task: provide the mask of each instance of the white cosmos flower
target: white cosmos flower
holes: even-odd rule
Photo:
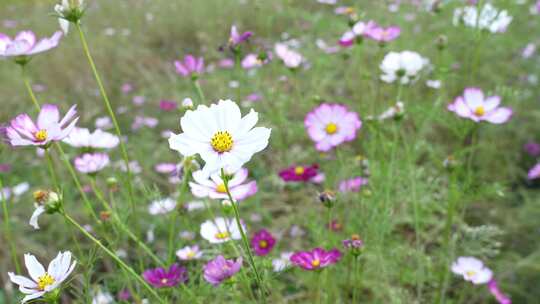
[[[513,19],[506,10],[499,10],[489,3],[487,3],[480,9],[480,15],[478,18],[478,11],[476,6],[470,6],[455,9],[453,19],[453,24],[457,25],[461,23],[468,27],[476,28],[477,27],[482,30],[486,30],[492,33],[504,33]]]
[[[476,258],[472,257],[460,257],[452,264],[451,269],[455,274],[463,276],[464,280],[472,282],[474,284],[484,284],[489,282],[492,278],[493,274],[491,270],[484,265],[482,261]]]
[[[392,83],[399,80],[401,84],[407,84],[415,80],[422,69],[423,69],[429,64],[429,60],[419,55],[418,53],[410,51],[405,51],[401,52],[389,52],[384,58],[380,66],[383,73],[381,80],[388,83]]]
[[[293,254],[293,252],[282,252],[279,258],[274,259],[272,260],[272,264],[274,272],[280,272],[284,270],[290,266],[291,265],[290,258]]]
[[[254,127],[258,120],[258,114],[253,110],[243,118],[237,104],[230,100],[220,100],[217,104],[213,104],[209,107],[204,105],[199,105],[195,111],[189,109],[180,121],[183,133],[170,135],[169,142],[170,148],[178,151],[186,157],[199,154],[205,162],[203,173],[208,176],[223,169],[229,172],[236,172],[256,153],[262,150],[267,146],[271,131],[270,129],[261,127]]]
[[[78,148],[87,148],[106,149],[110,149],[114,148],[118,145],[120,140],[117,136],[107,132],[97,129],[91,133],[89,129],[85,128],[81,128],[75,127],[67,137],[62,141],[73,147]]]
[[[201,224],[200,231],[201,236],[205,239],[214,244],[226,242],[230,240],[236,240],[241,239],[241,233],[237,224],[234,219],[227,219],[220,217],[213,220],[208,220]],[[242,230],[246,231],[244,224],[242,224]]]
[[[152,215],[166,214],[167,213],[173,211],[176,207],[177,203],[175,199],[169,198],[165,198],[165,199],[153,201],[148,208],[148,212]]]
[[[31,278],[29,278],[9,272],[8,274],[11,281],[19,286],[19,290],[26,295],[20,303],[24,303],[41,297],[47,293],[56,289],[64,282],[74,269],[76,265],[76,261],[71,262],[71,252],[67,251],[63,253],[59,252],[56,258],[51,261],[47,270],[39,263],[35,256],[28,254],[24,255],[26,267]]]
[[[110,304],[114,303],[114,297],[109,292],[105,292],[100,290],[94,295],[92,302],[92,304]]]
[[[180,249],[176,252],[177,257],[181,260],[190,260],[199,259],[202,257],[203,253],[199,248],[199,246],[195,245],[193,246],[185,246],[184,248]]]

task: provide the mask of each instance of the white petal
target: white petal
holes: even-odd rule
[[[44,206],[40,206],[36,208],[31,217],[29,221],[29,224],[36,230],[40,228],[38,224],[38,217],[46,211]]]
[[[30,254],[26,254],[24,255],[25,263],[26,267],[30,276],[33,280],[37,282],[39,277],[40,277],[45,274],[45,269],[38,261],[34,255]]]
[[[13,274],[15,273],[9,272],[8,271],[8,275],[11,281],[12,282],[20,286],[28,288],[37,288],[37,284],[33,281],[26,277],[18,275]]]
[[[28,295],[23,298],[21,302],[22,304],[27,303],[27,302],[38,298],[42,296],[46,293],[45,291],[41,291],[33,294]]]

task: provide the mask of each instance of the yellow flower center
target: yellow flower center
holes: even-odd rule
[[[295,167],[294,171],[296,175],[302,175],[305,171],[304,167],[300,166],[296,166],[298,167]]]
[[[485,110],[483,106],[479,106],[475,109],[474,114],[477,116],[483,116],[485,114]]]
[[[215,238],[222,240],[228,238],[229,238],[230,234],[227,232],[219,232],[215,234]]]
[[[41,142],[46,140],[48,135],[47,131],[48,130],[42,129],[34,133],[35,139],[39,142]]]
[[[474,271],[467,271],[466,274],[467,277],[472,277],[476,275],[476,272]]]
[[[45,273],[45,274],[39,277],[38,280],[38,289],[42,291],[45,290],[46,287],[51,285],[55,283],[55,279],[50,275],[47,273]]]
[[[233,140],[232,137],[229,132],[225,131],[217,131],[219,132],[215,133],[211,139],[211,145],[213,149],[217,152],[221,153],[228,152],[232,149],[233,144]]]
[[[228,192],[226,190],[225,184],[223,183],[221,184],[220,184],[216,187],[216,191],[220,193],[224,193]]]
[[[345,9],[345,13],[351,15],[349,14],[353,14],[355,11],[353,7],[348,7]]]
[[[268,244],[267,241],[263,240],[262,239],[259,243],[259,247],[263,248],[267,248]]]
[[[338,126],[334,123],[328,123],[325,128],[326,133],[330,135],[335,134],[338,130]]]
[[[320,266],[320,260],[318,259],[313,259],[311,263],[313,267],[317,267]]]
[[[195,256],[195,252],[193,251],[189,251],[187,254],[187,258],[191,259]]]

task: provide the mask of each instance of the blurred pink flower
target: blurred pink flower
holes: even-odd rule
[[[201,56],[197,58],[189,54],[185,56],[183,61],[178,61],[178,60],[174,62],[176,68],[176,72],[180,75],[184,77],[189,77],[189,76],[193,77],[204,72],[204,60]]]
[[[362,124],[357,113],[348,110],[346,106],[338,104],[331,104],[323,103],[306,115],[304,122],[306,130],[311,139],[316,143],[316,149],[323,152],[326,152],[339,145],[345,142],[351,141],[355,139],[357,130],[361,128]]]
[[[318,168],[319,168],[317,164],[314,164],[309,166],[299,165],[294,165],[287,168],[279,172],[279,176],[286,182],[295,182],[299,181],[306,182],[311,181],[319,175]]]
[[[224,183],[219,174],[212,174],[209,179],[206,174],[200,170],[193,173],[194,182],[189,183],[191,191],[194,196],[199,198],[208,197],[212,199],[228,199]],[[241,201],[255,194],[258,190],[256,181],[250,181],[245,183],[248,176],[248,170],[243,168],[232,175],[232,176],[228,183],[230,192],[234,200]]]
[[[247,41],[253,34],[251,31],[247,31],[242,33],[239,33],[236,26],[234,24],[231,28],[230,32],[229,43],[230,46],[234,47],[238,45],[243,42]]]
[[[221,254],[214,259],[210,261],[203,267],[203,271],[204,279],[209,283],[215,286],[219,285],[224,281],[228,279],[238,272],[239,272],[242,265],[242,258],[240,257],[235,260],[231,259],[227,260]]]
[[[496,299],[499,304],[510,304],[512,303],[510,298],[505,295],[498,287],[498,283],[495,279],[491,279],[488,283],[488,288],[490,292]]]
[[[368,179],[366,178],[360,177],[356,177],[351,179],[345,180],[340,182],[339,187],[339,191],[342,192],[358,192],[361,188],[363,186],[368,184]]]
[[[75,158],[74,163],[75,167],[79,172],[89,174],[94,174],[108,166],[110,162],[108,155],[104,153],[86,153]]]
[[[540,163],[538,163],[530,169],[527,176],[529,180],[532,180],[540,178]]]
[[[36,125],[32,120],[28,114],[24,113],[19,115],[11,121],[9,126],[5,130],[6,136],[12,146],[24,146],[28,145],[39,146],[46,146],[53,141],[59,141],[68,136],[73,129],[79,117],[75,117],[76,113],[76,105],[73,105],[68,111],[64,117],[60,120],[60,116],[58,106],[53,104],[44,104],[38,116]]]
[[[122,83],[121,90],[123,94],[128,94],[133,91],[134,87],[133,86],[131,83],[124,83],[123,85]]]
[[[534,142],[535,141],[530,141],[525,144],[524,144],[523,148],[527,154],[533,157],[535,157],[540,156],[540,143]]]
[[[294,51],[291,49],[285,44],[281,43],[277,43],[274,49],[276,54],[284,63],[288,68],[293,68],[291,69],[298,68],[304,61],[304,57],[300,54],[298,52]]]
[[[385,43],[393,40],[398,38],[401,32],[400,28],[396,26],[392,26],[385,28],[378,25],[373,25],[375,26],[367,27],[365,32],[365,36],[371,39],[381,43]]]
[[[170,100],[160,100],[159,107],[161,110],[166,111],[173,111],[177,109],[178,107],[178,105],[176,101]]]
[[[35,34],[31,31],[20,31],[12,40],[7,34],[0,33],[0,57],[9,57],[28,56],[47,51],[58,46],[60,40],[64,34],[60,31],[55,32],[50,38],[43,38],[38,41]]]
[[[230,58],[225,58],[218,61],[218,65],[220,68],[227,69],[233,68],[235,64],[234,60]]]
[[[512,109],[505,107],[499,107],[501,96],[495,96],[485,97],[481,89],[477,88],[465,88],[463,96],[456,97],[454,103],[448,105],[448,109],[461,117],[470,119],[476,122],[486,121],[495,124],[501,124],[506,122],[512,117]]]

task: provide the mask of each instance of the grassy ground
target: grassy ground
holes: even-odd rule
[[[156,240],[148,244],[159,257],[167,257],[168,216],[152,217],[145,210],[152,199],[168,196],[178,188],[152,170],[157,163],[180,160],[160,134],[164,129],[179,131],[179,114],[159,111],[160,99],[198,98],[189,81],[176,76],[172,62],[190,52],[204,57],[208,64],[228,56],[218,49],[227,42],[230,24],[256,33],[247,48],[256,52],[270,48],[286,36],[300,41],[299,51],[309,60],[309,70],[288,71],[277,59],[255,72],[221,69],[203,76],[201,82],[207,102],[228,98],[240,101],[253,92],[263,95],[262,101],[247,105],[259,112],[260,124],[272,128],[271,145],[247,165],[259,188],[258,194],[240,205],[250,233],[264,227],[280,237],[270,257],[257,259],[271,292],[268,303],[314,303],[318,295],[323,303],[353,303],[353,293],[359,303],[490,303],[494,301],[485,288],[475,287],[450,273],[448,267],[457,256],[475,256],[482,259],[494,272],[502,288],[517,303],[536,303],[540,295],[540,252],[539,231],[540,201],[537,184],[526,182],[526,172],[535,162],[523,153],[522,145],[530,140],[540,140],[539,88],[528,80],[529,75],[539,76],[540,56],[524,59],[519,55],[528,42],[539,43],[540,16],[531,16],[528,5],[519,5],[512,1],[494,1],[497,7],[507,9],[514,18],[506,34],[478,34],[471,29],[452,26],[452,11],[460,3],[456,0],[437,13],[426,12],[404,2],[397,13],[388,12],[386,1],[341,1],[354,6],[364,19],[373,19],[382,24],[397,24],[403,29],[400,38],[381,49],[373,42],[327,55],[314,45],[317,37],[334,44],[347,27],[346,18],[333,13],[333,7],[306,0],[252,1],[167,1],[92,1],[82,24],[115,109],[126,106],[127,112],[118,114],[122,130],[129,138],[127,145],[130,158],[138,160],[142,168],[136,182],[137,226],[121,212],[121,216],[139,236],[154,226]],[[18,253],[32,252],[44,261],[54,257],[59,250],[72,250],[80,265],[64,295],[64,303],[89,303],[97,285],[114,293],[131,284],[142,297],[150,297],[93,244],[67,226],[59,215],[43,216],[42,229],[36,232],[26,224],[33,209],[31,193],[9,203],[11,225]],[[76,31],[65,38],[58,49],[36,57],[29,66],[32,83],[47,87],[36,95],[40,101],[68,105],[77,103],[81,119],[79,125],[92,128],[95,118],[106,115],[96,84],[83,54]],[[304,128],[303,119],[310,110],[323,101],[343,103],[358,112],[364,123],[357,139],[324,156],[315,150]],[[430,59],[434,69],[411,86],[404,87],[401,99],[406,104],[404,119],[377,122],[365,120],[395,104],[398,86],[379,82],[379,64],[387,51],[413,50]],[[366,242],[358,271],[352,271],[353,260],[348,256],[319,275],[297,269],[277,274],[271,271],[270,260],[281,252],[321,247],[341,247],[341,241],[356,232]],[[446,110],[446,105],[472,85],[503,97],[503,104],[514,108],[514,117],[507,125],[472,124]],[[235,303],[253,302],[247,280],[240,274],[237,285],[214,288],[201,278],[202,262],[189,264],[191,296],[179,287],[161,294],[174,304],[184,298],[194,302]],[[1,148],[0,162],[12,164],[11,172],[2,174],[2,183],[10,186],[28,180],[32,190],[52,186],[45,163],[31,148],[12,149],[6,145]],[[0,18],[18,20],[17,29],[0,28],[10,34],[27,28],[48,36],[58,27],[51,14],[54,1],[1,1]],[[6,122],[20,112],[35,114],[16,65],[0,61],[1,122]],[[362,174],[357,156],[361,155],[369,160],[369,186],[360,192],[341,195],[330,217],[342,223],[342,231],[326,230],[327,212],[316,200],[318,190],[335,189],[340,180]],[[126,261],[139,272],[156,264],[114,227],[96,228],[108,247],[127,251]],[[279,170],[296,163],[319,163],[327,178],[323,186],[284,184],[276,174]],[[91,223],[83,211],[81,199],[58,156],[54,155],[64,191],[66,209],[84,224]],[[12,303],[14,294],[6,273],[15,269],[5,241],[0,248],[0,303]],[[209,218],[208,212],[181,213],[176,228],[198,233],[200,223]],[[207,259],[221,252],[234,256],[229,246],[212,246],[198,237],[192,241],[175,238],[175,249],[197,242],[208,251]],[[136,114],[159,118],[158,128],[129,129]],[[128,210],[127,189],[121,185],[120,191],[111,194],[121,210]],[[126,175],[111,167],[99,175],[99,184],[106,190],[105,179],[114,175],[124,182]],[[452,154],[459,164],[454,170],[447,170],[442,162]],[[442,79],[443,87],[437,90],[425,86],[425,79]],[[147,102],[139,108],[130,102],[133,94],[145,96]],[[123,95],[119,87],[126,82],[134,83],[134,93]],[[437,37],[447,36],[446,49],[437,49]],[[291,236],[293,224],[305,230],[304,236]],[[253,213],[262,216],[260,223],[248,220]],[[118,149],[110,154],[114,161],[122,159]],[[64,147],[70,158],[78,151]],[[231,88],[230,81],[239,81],[239,88]],[[215,201],[212,212],[222,212]],[[247,263],[243,273],[250,274]]]

